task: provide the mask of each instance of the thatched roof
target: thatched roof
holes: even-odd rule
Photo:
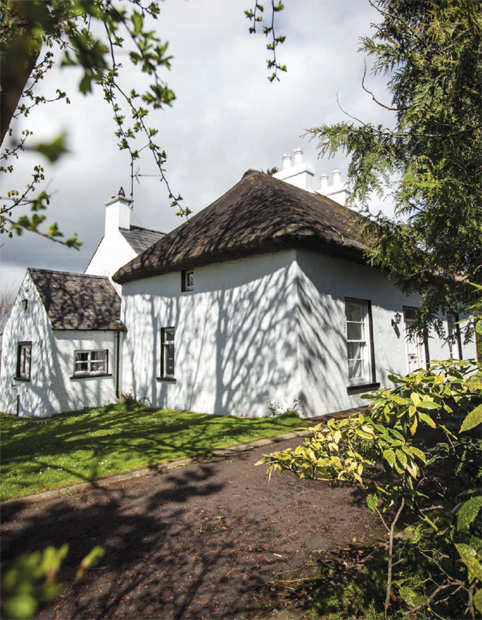
[[[295,187],[261,172],[249,170],[237,184],[221,197],[117,271],[113,278],[119,284],[177,270],[195,267],[245,256],[291,248],[313,249],[360,261],[365,247],[361,239],[361,224],[355,213],[325,197]]]
[[[163,237],[166,233],[131,225],[129,229],[121,228],[119,230],[122,235],[136,253],[138,255],[144,251]]]
[[[107,277],[34,269],[29,268],[28,271],[38,291],[53,328],[60,330],[126,330],[120,319],[121,299]]]

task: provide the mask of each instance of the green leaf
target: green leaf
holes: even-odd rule
[[[21,592],[9,598],[5,604],[5,610],[7,613],[7,617],[13,620],[28,620],[33,617],[37,608],[37,602],[33,596],[26,592]]]
[[[143,26],[144,19],[142,14],[139,13],[134,11],[131,18],[132,20],[133,27],[133,31],[135,35],[139,35],[141,33]]]
[[[469,573],[469,580],[470,582],[475,578],[482,580],[482,566],[478,561],[475,556],[475,550],[468,545],[464,544],[454,544],[463,562],[468,569]]]
[[[395,462],[396,457],[394,451],[390,449],[387,449],[383,451],[383,458],[388,462],[390,466],[393,466]]]
[[[463,432],[471,429],[477,426],[482,423],[482,405],[479,405],[467,415],[462,424],[459,432]]]
[[[482,589],[478,589],[475,593],[473,597],[473,602],[476,609],[482,614]]]
[[[60,134],[49,143],[40,143],[33,147],[34,150],[44,156],[48,161],[52,163],[58,160],[62,155],[68,151],[66,144],[66,134],[64,131]]]
[[[464,503],[457,513],[457,529],[461,530],[469,526],[474,520],[482,507],[482,497],[474,497],[465,502]]]
[[[367,494],[366,499],[367,505],[371,512],[374,513],[376,508],[378,504],[378,496],[375,492],[371,494]]]
[[[434,429],[436,428],[436,424],[429,415],[425,414],[426,413],[419,412],[419,419],[424,422],[429,426]]]

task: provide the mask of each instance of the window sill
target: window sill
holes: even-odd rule
[[[112,374],[106,373],[100,373],[98,374],[89,374],[75,375],[70,377],[70,380],[88,379],[95,378],[99,378],[112,377]]]
[[[175,383],[177,382],[177,379],[173,377],[156,377],[156,381],[158,382]]]
[[[359,384],[347,386],[347,393],[352,394],[363,393],[377,389],[380,387],[380,383],[378,382]]]
[[[18,377],[14,377],[14,380],[17,381],[26,382],[30,382],[30,378]]]

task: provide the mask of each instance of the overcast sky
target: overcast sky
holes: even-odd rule
[[[367,0],[285,0],[285,11],[279,14],[278,31],[288,37],[279,49],[280,61],[288,66],[288,74],[281,74],[281,81],[270,84],[267,79],[265,37],[248,35],[249,24],[243,11],[250,6],[250,0],[165,0],[161,5],[161,16],[154,25],[173,56],[171,72],[162,73],[177,97],[172,108],[151,114],[150,124],[159,130],[159,141],[168,154],[167,173],[173,192],[182,194],[185,205],[196,213],[236,184],[248,168],[263,169],[281,165],[281,155],[300,146],[319,174],[338,166],[345,174],[347,164],[341,155],[331,160],[317,160],[315,144],[301,138],[305,128],[345,119],[336,97],[347,111],[366,120],[383,120],[382,112],[360,88],[364,62],[362,54],[357,52],[360,37],[370,33],[370,23],[379,19]],[[56,165],[46,166],[45,188],[53,195],[47,221],[57,221],[61,230],[67,234],[77,232],[83,244],[80,251],[63,247],[28,233],[9,239],[4,235],[0,238],[1,290],[16,292],[27,267],[83,272],[103,233],[104,221],[104,203],[121,187],[130,192],[129,162],[127,154],[117,150],[111,111],[99,92],[85,98],[77,93],[78,74],[72,69],[56,69],[50,73],[41,89],[51,95],[58,86],[68,91],[71,105],[60,102],[45,105],[35,110],[16,130],[27,127],[35,132],[35,139],[50,139],[62,130],[67,131],[69,151]],[[134,187],[133,224],[168,232],[183,222],[169,206],[168,196],[158,178],[145,176]],[[24,153],[17,163],[14,175],[2,180],[1,196],[11,189],[24,187],[38,158]],[[156,171],[147,154],[139,162],[140,174],[153,175]],[[383,98],[383,80],[371,78],[370,83]],[[128,84],[139,84],[139,77],[131,71],[127,76]]]

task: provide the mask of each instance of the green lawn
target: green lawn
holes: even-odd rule
[[[0,499],[22,496],[83,481],[90,481],[111,474],[129,471],[163,462],[201,455],[211,450],[275,435],[306,426],[305,422],[296,417],[282,416],[275,418],[243,418],[190,413],[181,411],[153,410],[135,406],[111,405],[102,408],[53,416],[45,419],[19,419],[0,414],[1,447],[1,486]]]

